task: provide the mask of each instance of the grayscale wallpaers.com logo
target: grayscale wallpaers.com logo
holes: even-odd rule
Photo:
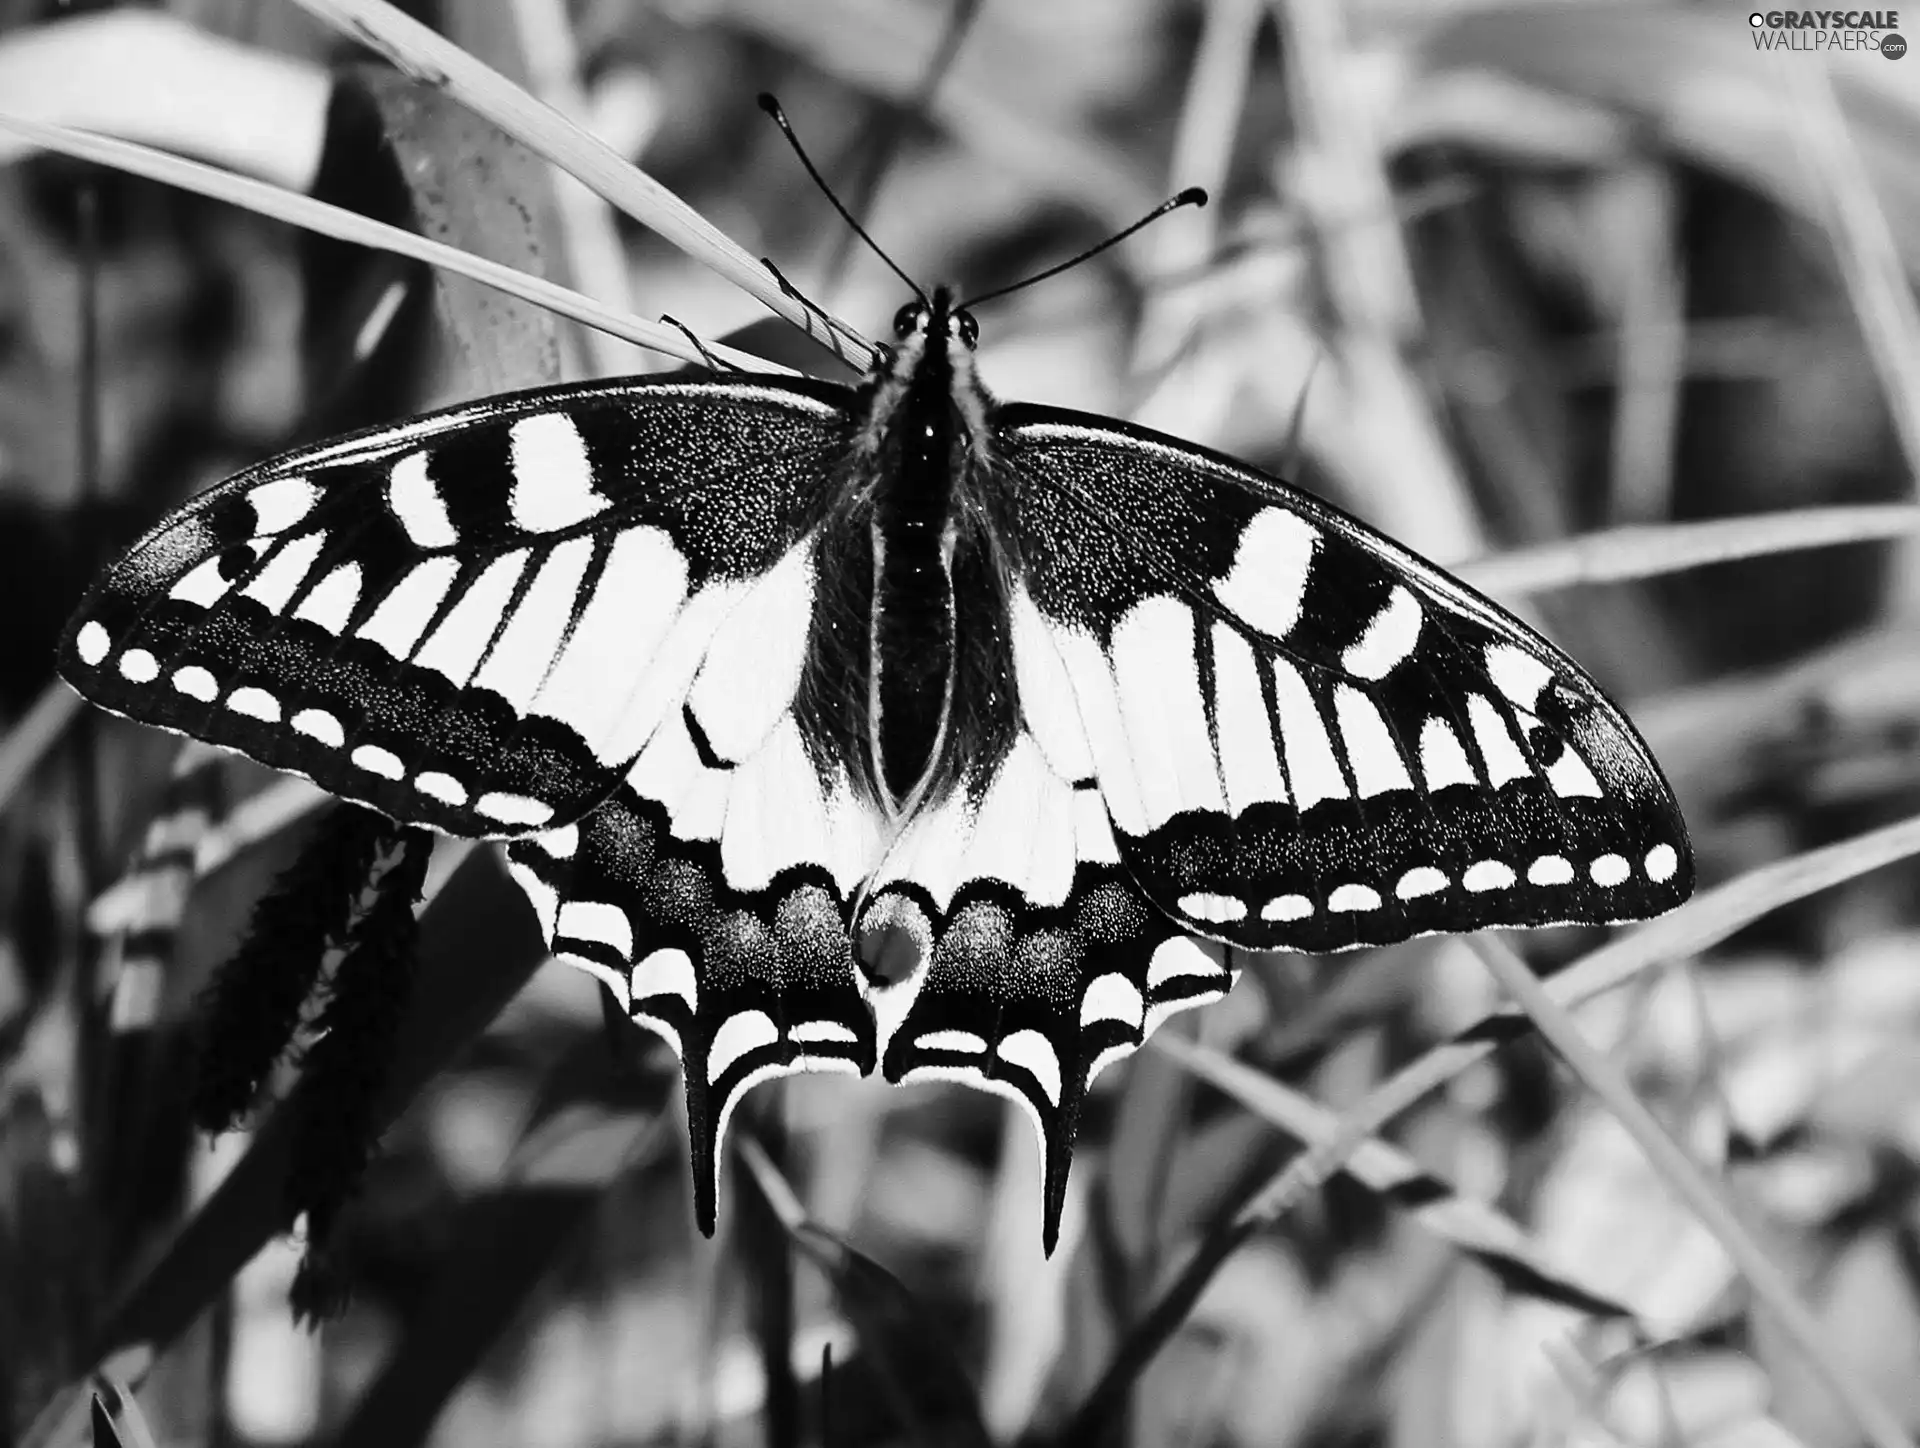
[[[1887,59],[1899,59],[1906,53],[1907,43],[1897,30],[1900,14],[1896,11],[1754,11],[1748,17],[1756,49],[1796,51],[1878,50]]]

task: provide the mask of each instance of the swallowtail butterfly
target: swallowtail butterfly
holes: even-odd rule
[[[1175,1012],[1221,998],[1235,980],[1236,951],[1340,951],[1430,932],[1647,918],[1684,901],[1694,878],[1685,828],[1667,784],[1632,726],[1572,660],[1505,611],[1332,506],[1222,455],[1104,417],[994,399],[975,376],[976,320],[944,290],[907,306],[863,386],[750,375],[565,386],[493,398],[286,454],[218,485],[159,524],[98,581],[61,641],[61,673],[102,707],[247,754],[412,825],[507,842],[507,857],[554,950],[597,976],[683,1063],[698,1220],[712,1230],[719,1141],[743,1091],[801,1069],[957,1080],[1007,1095],[1034,1119],[1044,1159],[1046,1244],[1053,1247],[1077,1121],[1090,1082]],[[907,940],[914,963],[895,980],[872,977],[879,942]]]

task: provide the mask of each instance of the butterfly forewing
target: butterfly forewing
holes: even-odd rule
[[[467,836],[509,836],[575,819],[612,791],[661,721],[679,707],[710,642],[758,579],[785,559],[830,502],[831,461],[844,442],[843,389],[773,380],[750,383],[653,383],[549,389],[435,415],[279,459],[214,488],[155,529],[109,572],[80,608],[61,647],[61,671],[84,695],[112,710],[241,751],[403,820]],[[731,702],[712,709],[724,729]]]
[[[1219,456],[1100,419],[1015,404],[999,414],[1006,467],[1018,480],[1017,532],[1026,567],[1012,612],[1024,707],[1047,718],[1058,767],[1097,777],[1126,863],[1150,899],[1194,931],[1250,948],[1326,951],[1395,941],[1423,932],[1647,918],[1686,899],[1693,879],[1685,829],[1668,787],[1632,727],[1574,662],[1513,617],[1333,508]]]

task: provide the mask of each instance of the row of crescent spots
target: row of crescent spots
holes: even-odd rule
[[[506,791],[488,791],[471,803],[475,814],[514,827],[537,827],[552,817],[552,807],[528,796]],[[285,723],[291,731],[331,749],[340,749],[346,746],[346,730],[337,716],[324,709],[310,707],[298,710]],[[277,726],[284,718],[280,702],[269,690],[245,684],[227,694],[224,707],[241,716]],[[425,770],[413,777],[415,791],[449,808],[467,808],[471,794],[458,780],[441,771]],[[405,763],[393,752],[376,744],[359,744],[347,756],[352,766],[395,783],[406,777]],[[170,681],[176,691],[200,702],[213,703],[220,695],[219,681],[203,666],[187,665],[175,670]],[[86,665],[97,666],[111,653],[111,637],[97,621],[87,621],[76,634],[75,650]],[[123,652],[118,665],[122,677],[135,684],[152,683],[161,673],[160,661],[148,650],[133,647]]]
[[[1231,924],[1247,918],[1249,906],[1236,896],[1210,892],[1195,892],[1180,897],[1177,907],[1186,918],[1211,924]],[[1465,870],[1460,883],[1469,893],[1486,893],[1513,888],[1520,878],[1507,863],[1484,859]],[[1526,870],[1527,884],[1542,888],[1569,885],[1577,879],[1575,865],[1563,856],[1550,854],[1537,857]],[[1406,902],[1444,891],[1451,883],[1441,870],[1421,865],[1404,873],[1394,891],[1397,897]],[[1326,909],[1335,913],[1366,911],[1381,908],[1382,900],[1377,890],[1352,882],[1338,886],[1328,894]],[[1315,903],[1302,894],[1283,894],[1268,901],[1260,910],[1260,918],[1269,922],[1292,922],[1314,914]],[[1602,888],[1615,888],[1629,881],[1633,868],[1625,857],[1609,852],[1596,857],[1588,866],[1588,877]],[[1650,881],[1660,885],[1672,879],[1678,868],[1678,854],[1670,844],[1653,847],[1644,858],[1644,870]]]

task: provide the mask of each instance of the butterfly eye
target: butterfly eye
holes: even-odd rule
[[[971,312],[961,311],[956,313],[954,318],[960,339],[970,350],[977,347],[979,332],[978,324]]]
[[[893,323],[893,327],[897,337],[904,340],[913,334],[919,327],[925,315],[925,307],[921,302],[916,301],[905,304],[897,311]]]

